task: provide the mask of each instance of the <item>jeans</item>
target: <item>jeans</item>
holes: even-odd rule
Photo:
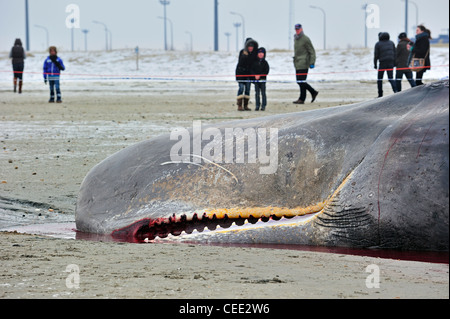
[[[396,81],[394,80],[393,73],[393,66],[389,65],[382,65],[380,62],[380,65],[378,73],[378,81],[377,81],[379,97],[383,97],[383,82],[384,72],[386,71],[388,78],[389,81],[392,87],[393,92],[395,93],[397,92]]]
[[[255,82],[255,90],[256,110],[260,110],[260,106],[262,110],[265,110],[266,104],[267,106],[266,87],[266,82]],[[261,100],[260,98],[262,95],[262,106],[261,104]]]
[[[312,94],[316,93],[317,91],[309,85],[306,81],[307,77],[308,69],[303,69],[299,70],[296,70],[297,78],[297,82],[300,88],[300,95],[299,99],[303,101],[305,101],[307,92],[308,91]]]
[[[397,92],[401,92],[402,90],[402,81],[403,75],[405,75],[407,79],[411,86],[411,87],[415,87],[416,86],[416,82],[414,81],[413,74],[411,70],[397,70],[396,73],[396,86]]]
[[[251,82],[249,81],[244,81],[243,79],[242,83],[240,80],[238,83],[239,87],[237,96],[245,95],[249,96],[250,94]]]
[[[54,101],[55,96],[55,92],[54,91],[56,90],[57,101],[61,101],[61,96],[60,85],[59,76],[48,76],[49,85],[50,91],[50,100],[53,101]]]

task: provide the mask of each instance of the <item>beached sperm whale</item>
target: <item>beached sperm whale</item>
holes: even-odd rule
[[[440,81],[380,99],[352,105],[224,123],[213,127],[194,125],[191,130],[181,129],[127,148],[108,158],[93,168],[83,181],[78,197],[76,211],[76,227],[81,232],[110,235],[118,239],[139,241],[166,238],[172,240],[228,243],[272,243],[449,251],[449,81]]]

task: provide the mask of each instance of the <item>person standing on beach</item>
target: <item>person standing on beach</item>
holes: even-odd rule
[[[62,59],[57,56],[57,49],[54,45],[49,48],[49,56],[45,59],[43,67],[43,71],[44,81],[46,85],[48,79],[50,90],[50,96],[49,103],[55,103],[55,89],[57,98],[56,103],[62,103],[61,97],[60,84],[60,71],[65,70],[65,68]]]
[[[412,48],[410,59],[414,57],[415,58],[420,58],[425,59],[425,63],[424,68],[420,71],[416,73],[416,85],[423,85],[423,76],[426,71],[431,69],[430,54],[430,39],[432,39],[431,35],[431,31],[424,26],[423,25],[419,25],[416,30],[416,39],[414,44]]]
[[[22,92],[23,79],[24,61],[26,58],[25,50],[23,49],[21,40],[18,37],[15,41],[14,45],[11,49],[9,56],[11,58],[14,76],[13,83],[13,91],[17,93],[17,83],[18,85],[18,93],[21,94]]]
[[[255,92],[255,101],[256,105],[255,112],[260,110],[264,112],[267,105],[266,86],[267,76],[270,70],[270,66],[266,60],[266,50],[263,46],[257,50],[257,59],[253,64],[251,68],[251,72],[254,76]],[[262,98],[262,105],[261,102],[261,96]]]
[[[398,36],[399,42],[396,49],[396,64],[395,62],[396,68],[396,84],[397,92],[401,92],[402,88],[402,81],[403,75],[405,75],[412,88],[413,87],[417,86],[414,80],[412,71],[409,69],[408,60],[410,52],[408,48],[411,42],[406,33],[403,32]]]
[[[319,93],[306,82],[307,77],[309,68],[314,69],[316,60],[316,55],[315,50],[309,37],[304,34],[303,29],[301,24],[297,24],[295,27],[296,33],[294,37],[294,65],[296,70],[296,74],[297,82],[300,88],[300,98],[292,103],[297,104],[304,104],[308,90],[312,96],[312,104],[316,99],[316,98]]]
[[[251,38],[246,38],[245,48],[240,51],[238,63],[236,67],[236,80],[238,83],[239,87],[237,95],[237,99],[238,111],[252,111],[248,106],[250,98],[251,78],[250,74],[252,65],[256,59],[257,56],[258,44],[256,41]]]
[[[378,98],[383,97],[383,82],[384,72],[386,71],[390,83],[392,87],[393,92],[396,93],[397,92],[396,83],[393,77],[393,70],[395,66],[396,52],[395,44],[391,41],[389,33],[385,32],[379,32],[379,41],[376,43],[374,51],[374,68],[378,70],[377,84],[378,88]],[[379,60],[379,66],[377,65]]]

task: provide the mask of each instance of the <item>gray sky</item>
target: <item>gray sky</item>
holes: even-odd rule
[[[29,0],[30,14],[30,50],[43,50],[46,46],[45,31],[36,27],[36,23],[49,29],[50,44],[58,46],[60,50],[71,50],[71,30],[66,27],[66,5],[75,4],[80,8],[80,29],[74,30],[75,50],[84,50],[84,36],[81,29],[89,29],[88,46],[89,50],[101,50],[105,48],[105,35],[103,27],[91,21],[96,20],[104,22],[113,33],[113,48],[133,48],[138,45],[142,48],[163,49],[163,20],[157,17],[163,15],[163,7],[158,0]],[[294,23],[301,23],[317,49],[323,49],[323,15],[319,10],[310,8],[310,4],[321,7],[327,12],[327,48],[345,48],[351,45],[361,47],[364,43],[364,12],[361,7],[366,3],[379,5],[380,11],[380,29],[369,29],[369,48],[376,44],[378,31],[388,31],[395,40],[399,33],[404,31],[405,17],[403,0],[293,0],[295,9],[294,16]],[[236,30],[232,24],[241,21],[240,17],[230,14],[230,10],[238,12],[245,16],[246,37],[253,37],[269,50],[278,49],[287,49],[294,33],[293,27],[289,22],[289,0],[219,0],[219,50],[227,51],[227,39],[224,33],[230,31],[230,50],[236,50]],[[170,0],[167,10],[167,17],[173,21],[174,29],[174,46],[178,51],[187,49],[190,41],[186,30],[193,33],[194,50],[212,50],[214,45],[213,0]],[[9,51],[16,37],[21,38],[25,46],[25,0],[0,0],[0,51]],[[449,2],[445,0],[414,0],[419,9],[419,23],[424,23],[432,32],[434,36],[447,32],[449,25]],[[413,36],[412,28],[416,23],[416,10],[414,5],[410,3],[408,35]],[[242,28],[239,32],[239,44],[242,44]],[[170,28],[167,38],[170,46]]]

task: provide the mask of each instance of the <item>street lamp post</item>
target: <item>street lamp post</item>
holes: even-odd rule
[[[289,29],[288,36],[288,40],[289,38],[288,45],[288,49],[291,50],[293,45],[292,36],[292,28],[294,24],[294,15],[295,11],[294,6],[294,2],[293,0],[289,0],[289,15],[288,20],[289,26],[288,31]]]
[[[25,24],[26,32],[26,50],[28,51],[30,50],[29,39],[29,12],[28,8],[29,8],[28,4],[28,0],[25,0],[25,16],[26,26]]]
[[[365,48],[369,47],[368,46],[368,36],[367,19],[367,10],[368,4],[364,4],[362,7],[362,8],[365,12],[364,24],[365,28]]]
[[[82,29],[84,30],[80,30],[84,33],[85,43],[85,50],[87,53],[87,33],[90,31],[86,29]]]
[[[189,34],[190,38],[190,50],[192,53],[193,49],[193,36],[191,32],[190,31],[186,31],[186,34]]]
[[[166,17],[166,18],[160,16],[157,18],[169,21],[171,29],[171,46],[170,50],[172,51],[174,50],[173,35],[173,24],[171,20],[172,19],[170,19]],[[164,45],[167,46],[167,43]]]
[[[405,0],[405,30],[404,28],[405,32],[409,32],[407,31],[408,29],[408,7],[409,1],[407,0]]]
[[[75,19],[73,17],[71,20],[72,25],[71,30],[71,50],[73,53],[74,49],[74,29],[73,24],[75,23]]]
[[[323,15],[323,34],[324,46],[324,50],[326,50],[326,13],[324,9],[320,7],[314,6],[311,5],[310,8],[317,9],[321,11],[322,11]]]
[[[108,29],[109,39],[109,51],[112,51],[112,33],[110,29]]]
[[[243,15],[236,12],[230,12],[230,14],[235,15],[239,15],[242,20],[242,33],[243,41],[245,44],[245,38],[246,40],[245,33],[245,20]]]
[[[46,43],[48,49],[49,46],[49,33],[47,28],[43,26],[39,25],[35,25],[35,27],[43,29],[46,33]]]
[[[167,19],[166,8],[170,3],[170,1],[168,0],[160,0],[160,2],[164,7],[164,42],[164,47],[166,51],[168,50],[167,41],[167,25],[166,23]]]
[[[238,36],[239,38],[238,33],[239,28],[241,25],[241,23],[235,23],[233,24],[236,29],[236,51],[239,51],[239,43]]]
[[[415,6],[416,20],[415,26],[413,27],[414,31],[417,27],[419,23],[418,20],[419,22],[419,11],[417,3],[412,1],[409,1],[409,3],[413,4]],[[406,28],[405,31],[406,32],[408,32]],[[404,1],[408,1],[406,0],[401,0]],[[409,8],[405,9],[408,10],[408,9]],[[405,13],[408,14],[408,12]],[[407,27],[407,26],[408,25],[404,26]]]
[[[419,24],[419,15],[418,17],[419,11],[418,7],[417,3],[416,3],[412,1],[409,1],[415,6],[416,12],[416,25],[415,27],[416,29]]]
[[[214,0],[214,50],[217,51],[219,50],[219,27],[218,8],[218,0]]]
[[[93,23],[100,24],[104,26],[105,32],[106,45],[105,47],[107,52],[108,50],[108,29],[106,25],[104,23],[97,21],[93,20],[95,21],[92,21]]]
[[[231,34],[230,32],[226,32],[225,35],[227,38],[227,50],[229,53],[230,49],[230,38]]]

